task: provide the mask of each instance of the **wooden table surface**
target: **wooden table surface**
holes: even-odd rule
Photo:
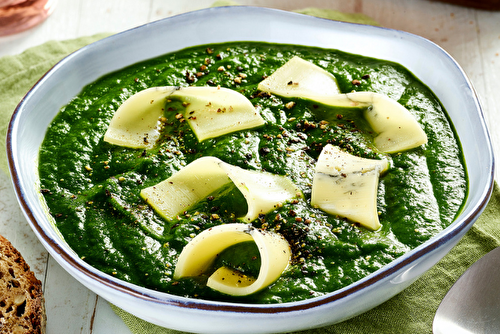
[[[499,151],[500,139],[496,127],[500,122],[500,13],[462,7],[435,1],[419,0],[239,0],[240,4],[262,6],[290,10],[312,7],[326,8],[353,13],[364,13],[379,22],[382,26],[410,32],[424,37],[439,45],[454,57],[463,68],[479,93],[494,146],[496,156]],[[47,334],[70,333],[131,333],[120,318],[113,313],[106,301],[94,294],[71,277],[50,257],[29,227],[17,204],[9,177],[0,171],[0,233],[9,239],[25,258],[44,285],[48,320]],[[0,56],[13,55],[49,40],[62,40],[104,32],[118,32],[153,21],[184,12],[210,6],[214,0],[193,0],[187,1],[165,0],[59,0],[53,14],[41,25],[29,31],[17,35],[0,38]],[[497,166],[496,179],[499,174]]]

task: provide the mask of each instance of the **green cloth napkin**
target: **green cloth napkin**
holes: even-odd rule
[[[493,195],[484,213],[455,248],[434,267],[404,291],[381,305],[363,314],[342,323],[323,328],[303,331],[307,334],[318,333],[350,333],[354,334],[371,332],[380,333],[431,333],[433,317],[441,300],[452,285],[468,267],[489,251],[500,245],[500,191],[496,183]],[[52,41],[30,49],[16,56],[7,56],[0,59],[0,137],[2,150],[0,154],[0,168],[8,174],[5,150],[5,137],[9,121],[13,111],[24,95],[46,71],[66,55],[81,47],[108,35],[108,33],[66,41]],[[113,309],[123,320],[134,334],[172,334],[180,332],[156,326],[140,319],[112,305]],[[335,11],[308,8],[297,12],[307,13],[327,18],[371,24],[375,24],[372,20],[361,15],[347,16]],[[227,1],[223,2],[219,1],[216,5],[228,5]]]
[[[31,48],[18,55],[12,56],[5,56],[0,59],[0,145],[1,149],[0,156],[0,169],[9,174],[5,148],[6,144],[6,136],[10,119],[13,112],[17,105],[32,86],[52,67],[60,60],[69,54],[77,50],[83,46],[103,38],[110,34],[99,34],[94,36],[64,41],[50,41],[38,47]]]

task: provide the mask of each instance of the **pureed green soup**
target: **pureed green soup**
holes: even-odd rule
[[[193,47],[136,64],[105,76],[84,88],[53,120],[40,150],[39,167],[41,190],[57,227],[67,242],[84,261],[110,275],[141,286],[178,295],[214,300],[240,301],[251,303],[278,303],[302,300],[340,289],[368,275],[424,242],[448,226],[460,211],[466,197],[468,186],[461,147],[443,107],[435,95],[408,70],[396,63],[318,48],[249,42],[236,42]],[[199,233],[216,225],[240,222],[237,217],[245,216],[246,202],[237,189],[229,187],[200,202],[171,221],[161,218],[139,195],[141,190],[163,181],[191,162],[203,156],[212,156],[248,170],[264,171],[289,177],[302,191],[304,198],[294,199],[251,222],[253,226],[282,234],[290,244],[292,252],[291,263],[278,280],[260,292],[244,297],[228,296],[205,287],[206,277],[172,279],[177,259],[184,246]],[[240,131],[198,142],[189,125],[176,117],[177,111],[171,107],[165,111],[166,123],[160,139],[152,149],[135,149],[117,146],[103,141],[109,122],[120,105],[133,94],[153,86],[218,86],[233,89],[247,97],[265,119],[265,125],[255,129]],[[326,106],[302,99],[288,99],[257,91],[257,84],[294,56],[310,61],[334,75],[342,92],[369,91],[383,94],[401,103],[415,116],[427,135],[428,143],[410,150],[393,154],[380,153],[374,146],[372,133],[359,114],[349,109]],[[390,169],[381,176],[378,188],[377,205],[381,229],[372,231],[344,218],[330,215],[310,205],[311,189],[315,163],[323,147],[332,144],[360,157],[389,160]],[[213,267],[228,265],[254,277],[259,273],[260,259],[255,243],[247,242],[234,246],[220,255]]]

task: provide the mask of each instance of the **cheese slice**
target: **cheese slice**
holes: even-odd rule
[[[340,92],[336,78],[331,74],[320,67],[295,55],[289,61],[279,68],[271,75],[261,82],[258,86],[258,90],[271,93],[277,95],[292,98],[290,97],[304,98],[314,100],[324,97],[340,94]]]
[[[116,145],[134,148],[142,148],[149,149],[153,147],[160,136],[162,125],[161,119],[166,115],[165,111],[172,100],[179,100],[185,106],[185,110],[175,111],[182,114],[182,118],[187,121],[199,141],[246,129],[257,127],[264,124],[264,120],[252,104],[244,95],[229,89],[213,87],[178,87],[166,86],[146,89],[133,95],[120,106],[112,118],[104,137],[104,141]]]
[[[104,136],[104,141],[108,142],[115,145],[136,148],[152,148],[159,138],[162,125],[160,120],[164,115],[164,110],[168,95],[169,95],[178,88],[169,86],[163,87],[154,87],[139,92],[133,95],[122,104],[115,113]]]
[[[427,143],[427,136],[415,118],[406,108],[396,101],[382,94],[371,92],[351,92],[353,93],[342,94],[326,97],[315,97],[315,101],[327,105],[337,107],[358,107],[362,109],[364,118],[367,120],[370,126],[376,134],[374,141],[375,147],[380,151],[386,153],[395,153],[411,149]]]
[[[415,118],[406,108],[396,101],[382,94],[370,92],[354,92],[326,98],[317,101],[324,104],[342,107],[363,106],[365,107],[363,115],[377,135],[374,139],[374,143],[378,150],[387,153],[393,153],[403,151],[420,146],[428,142],[427,136]]]
[[[427,136],[411,113],[399,103],[382,94],[370,92],[357,92],[341,94],[335,77],[321,68],[299,57],[295,56],[258,85],[258,90],[289,98],[302,98],[337,107],[362,107],[364,111],[363,115],[377,135],[374,139],[374,143],[377,149],[386,153],[394,153],[417,147],[427,142]]]
[[[184,113],[184,117],[188,122],[199,141],[220,136],[237,131],[258,127],[265,123],[259,112],[255,109],[251,102],[242,94],[227,88],[213,87],[190,87],[177,90],[170,95],[170,99],[180,99],[186,106]]]
[[[338,215],[359,223],[368,229],[375,230],[380,228],[377,210],[377,192],[380,175],[388,169],[388,160],[377,160],[358,157],[345,152],[339,148],[329,144],[324,147],[318,159],[312,186],[311,204],[332,215]]]
[[[251,222],[261,214],[265,214],[276,208],[277,205],[291,199],[302,196],[300,189],[289,179],[283,176],[265,172],[246,170],[239,167],[224,163],[220,163],[220,167],[226,172],[229,177],[244,196],[247,202],[248,208],[247,214],[241,219],[247,222]]]
[[[226,172],[220,168],[220,160],[212,157],[203,157],[194,161],[167,179],[153,186],[141,190],[140,195],[161,216],[168,220],[172,220],[196,203],[206,198],[213,192],[227,184],[231,181]]]
[[[183,249],[178,259],[174,274],[174,279],[179,279],[185,277],[199,276],[209,270],[215,259],[221,252],[233,245],[246,241],[254,241],[258,247],[261,260],[261,266],[257,278],[247,276],[231,268],[225,267],[218,268],[208,279],[207,286],[222,293],[235,296],[245,296],[261,290],[276,281],[287,267],[290,261],[291,253],[289,244],[281,235],[268,231],[257,229],[248,224],[228,224],[217,226],[204,231],[190,241]]]
[[[203,157],[194,161],[169,178],[153,186],[143,189],[140,194],[161,216],[168,220],[172,219],[206,197],[230,182],[234,183],[246,199],[248,208],[247,214],[241,219],[247,222],[253,221],[261,214],[266,214],[281,203],[302,195],[300,191],[291,180],[286,177],[265,172],[253,171],[246,170],[226,163],[216,157]]]

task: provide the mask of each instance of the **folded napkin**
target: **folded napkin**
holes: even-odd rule
[[[350,333],[354,334],[371,332],[380,333],[431,333],[433,317],[441,300],[452,285],[468,267],[489,251],[500,245],[500,190],[495,183],[493,195],[483,214],[455,248],[436,265],[408,288],[385,303],[361,315],[341,323],[323,328],[308,330],[300,333]],[[0,137],[0,168],[8,174],[5,152],[5,136],[10,118],[13,111],[24,95],[46,71],[62,58],[73,51],[107,35],[103,34],[66,41],[52,41],[30,49],[18,55],[0,58]],[[182,333],[154,325],[144,321],[112,305],[113,309],[129,327],[132,333],[167,334]],[[361,15],[350,16],[334,11],[309,8],[299,12],[345,21],[355,21],[359,23],[376,24],[373,20]],[[220,6],[228,2],[219,2]]]

